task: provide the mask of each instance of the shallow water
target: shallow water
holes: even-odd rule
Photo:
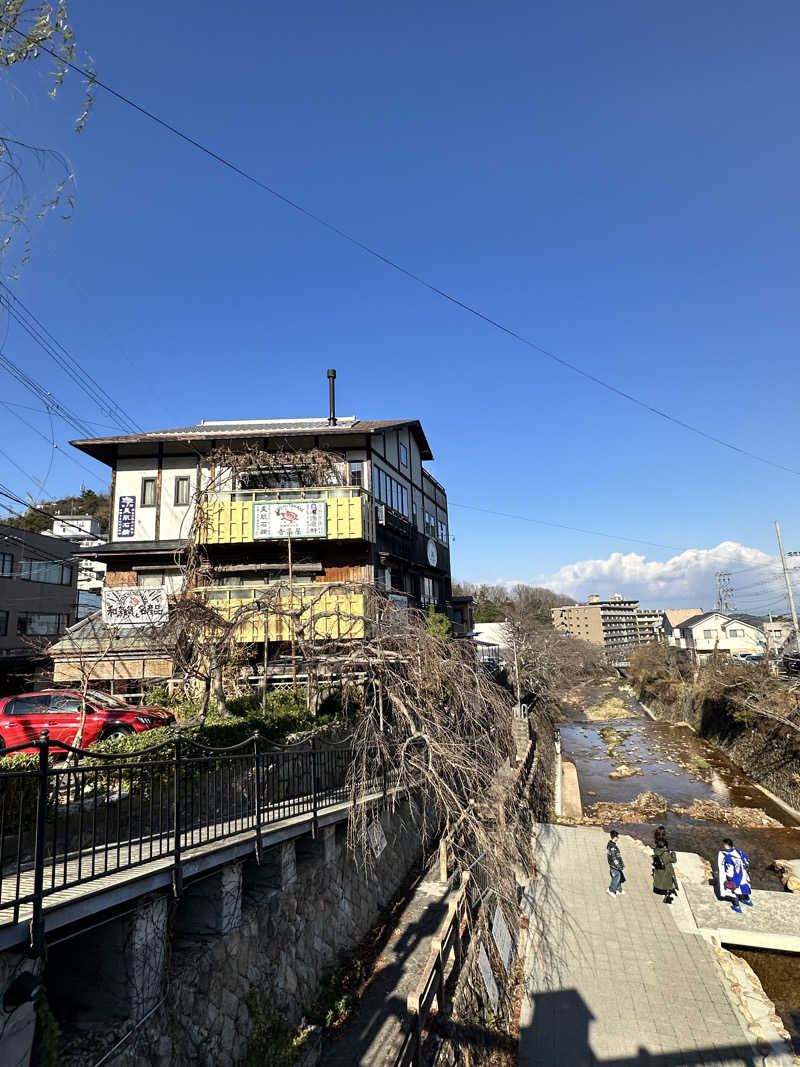
[[[789,1032],[795,1052],[800,1053],[800,956],[794,954],[736,947],[730,950],[745,959],[757,974],[764,990],[773,1002],[780,1017]]]
[[[784,825],[776,828],[732,829],[723,824],[699,821],[671,812],[652,823],[624,823],[624,832],[650,844],[655,826],[663,822],[673,849],[696,852],[714,864],[724,836],[729,836],[751,856],[751,879],[755,888],[784,890],[776,873],[768,868],[774,860],[800,858],[800,829],[796,820],[765,795],[724,756],[686,727],[675,727],[652,721],[643,715],[601,722],[577,721],[561,723],[562,753],[576,763],[584,807],[599,801],[627,803],[644,791],[653,791],[664,797],[670,806],[688,806],[696,799],[714,801],[722,805],[760,808]],[[612,726],[623,738],[610,757],[601,731]],[[609,779],[609,773],[622,764],[641,769],[642,773],[623,779]]]

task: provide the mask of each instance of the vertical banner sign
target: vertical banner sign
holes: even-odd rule
[[[486,950],[484,945],[482,944],[479,951],[478,960],[479,967],[485,988],[493,1010],[496,1010],[499,999],[499,992],[491,967]]]
[[[499,955],[506,971],[508,974],[513,951],[513,943],[500,906],[498,905],[495,911],[492,927],[492,936]]]
[[[135,516],[136,498],[132,495],[124,495],[119,497],[118,505],[117,538],[135,537]]]
[[[387,845],[385,835],[381,824],[377,819],[373,819],[367,829],[367,834],[371,848],[376,859],[378,858]]]
[[[273,539],[326,537],[327,528],[326,501],[271,501],[253,503],[253,539]]]

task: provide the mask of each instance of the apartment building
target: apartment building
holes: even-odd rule
[[[47,647],[75,621],[77,595],[76,582],[77,569],[72,558],[74,545],[44,535],[0,524],[0,687],[13,690],[20,688],[32,671],[44,662]]]
[[[551,613],[554,629],[591,643],[605,647],[612,662],[625,660],[631,648],[657,640],[661,638],[666,612],[660,609],[640,609],[638,600],[624,598],[619,594],[614,594],[604,601],[597,594],[589,596],[586,603],[551,608]]]
[[[290,540],[294,596],[315,600],[320,618],[314,636],[340,638],[364,635],[364,584],[379,589],[401,606],[450,613],[451,582],[447,498],[443,487],[424,466],[434,457],[420,422],[413,419],[368,421],[336,416],[333,403],[328,418],[204,421],[196,425],[137,434],[75,441],[73,446],[108,465],[111,471],[111,525],[108,544],[78,550],[106,566],[106,591],[162,587],[169,596],[178,593],[183,583],[182,555],[191,539],[200,546],[205,561],[202,584],[194,590],[229,618],[240,605],[257,598],[266,586],[288,580]],[[263,618],[255,615],[242,639],[252,648],[254,668],[264,660],[264,640],[271,671],[277,671],[288,635],[280,618],[269,617],[266,635]],[[313,450],[335,458],[335,469],[319,484],[310,484],[298,465]],[[217,464],[220,454],[247,456],[261,452],[282,456],[283,465],[249,466],[246,458],[224,470]],[[62,679],[70,668],[66,660],[59,668]],[[144,661],[128,670],[147,672]],[[202,507],[202,521],[196,522],[196,508]],[[354,583],[352,592],[342,588],[343,583]]]
[[[84,618],[101,607],[101,595],[104,584],[106,568],[105,564],[96,559],[80,559],[77,563],[77,584],[78,594],[76,619]],[[63,540],[71,541],[81,547],[94,547],[106,542],[101,532],[101,523],[97,517],[88,515],[55,515],[49,536]]]

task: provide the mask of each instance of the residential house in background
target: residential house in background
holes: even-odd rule
[[[76,618],[79,620],[100,609],[102,588],[104,584],[106,565],[97,559],[81,558],[77,564],[77,582],[78,596]],[[49,536],[70,541],[81,547],[95,547],[106,543],[102,535],[100,521],[96,516],[82,515],[55,515]]]
[[[111,525],[108,544],[78,549],[81,557],[105,564],[107,589],[162,586],[170,596],[182,588],[181,554],[192,537],[201,548],[205,562],[202,585],[195,590],[228,617],[272,583],[285,582],[289,575],[289,533],[291,537],[293,594],[320,603],[318,637],[357,638],[364,633],[365,585],[380,590],[401,606],[437,611],[452,616],[448,515],[445,489],[424,466],[434,458],[420,421],[412,419],[365,421],[352,416],[336,417],[333,402],[328,418],[205,421],[192,426],[136,434],[74,441],[74,447],[111,467]],[[266,636],[262,617],[254,615],[243,641],[252,650],[251,677],[256,681],[266,657],[271,677],[287,671],[285,622],[271,615]],[[311,486],[291,456],[307,456],[312,449],[335,457],[335,477]],[[283,466],[237,464],[236,470],[216,466],[220,448],[242,454],[279,453]],[[66,681],[70,663],[60,662],[60,677]],[[455,605],[458,622],[463,621],[463,605]],[[194,523],[198,500],[203,522]]]
[[[763,654],[767,648],[767,637],[757,625],[716,612],[709,612],[694,616],[682,622],[678,629],[673,629],[668,641],[674,647],[685,650],[698,663],[707,662],[715,653],[727,656]]]
[[[8,692],[24,687],[34,672],[42,668],[47,661],[48,646],[74,622],[77,603],[76,573],[77,568],[73,559],[74,545],[48,536],[0,524],[0,686]]]
[[[775,618],[762,624],[762,628],[767,639],[769,650],[777,654],[793,650],[795,645],[794,636],[794,628],[791,619]]]

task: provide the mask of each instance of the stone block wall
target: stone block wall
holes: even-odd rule
[[[323,828],[317,838],[305,837],[285,842],[265,854],[260,865],[250,860],[243,866],[239,903],[227,899],[236,892],[229,867],[206,881],[189,887],[185,898],[177,902],[171,963],[165,975],[165,1002],[110,1062],[107,1067],[181,1067],[186,1064],[230,1067],[246,1059],[251,1030],[260,1015],[281,1014],[293,1026],[298,1024],[318,995],[324,982],[344,952],[356,946],[368,933],[382,909],[401,884],[421,851],[417,822],[407,801],[394,812],[380,815],[387,842],[386,849],[367,871],[345,847],[345,823]],[[208,935],[215,920],[220,924],[218,936]]]

